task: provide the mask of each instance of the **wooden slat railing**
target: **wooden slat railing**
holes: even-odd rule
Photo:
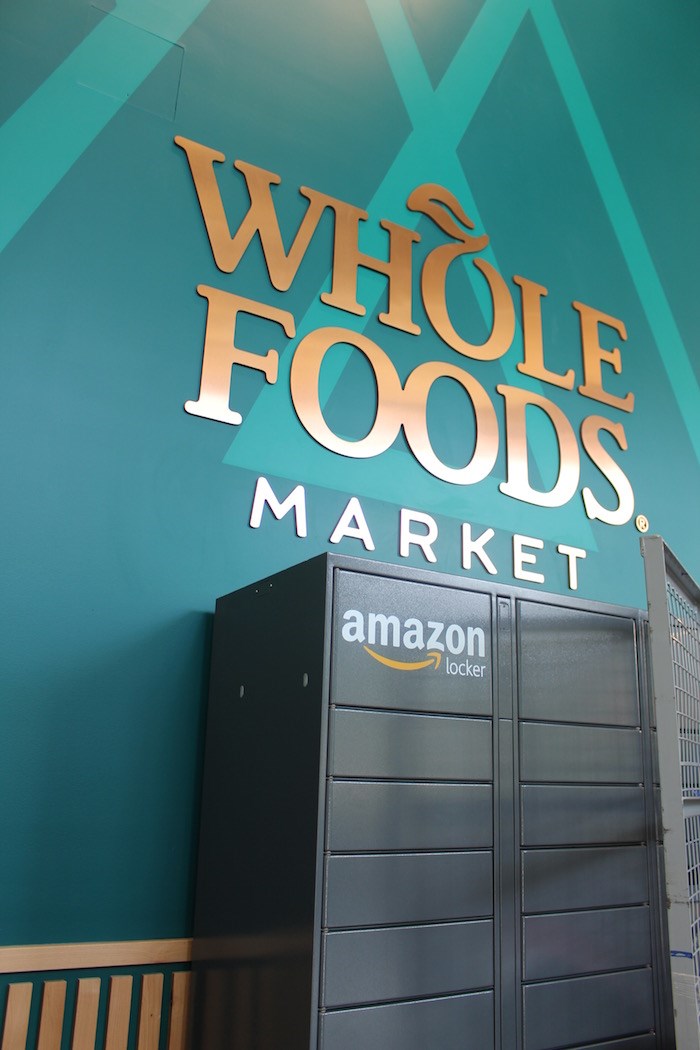
[[[0,973],[13,975],[53,973],[45,979],[21,980],[9,982],[5,1003],[0,1003],[1,1050],[61,1050],[61,1045],[69,1045],[71,1050],[121,1050],[128,1050],[133,1015],[136,1010],[136,1050],[160,1050],[163,1012],[167,1017],[165,1050],[187,1050],[190,971],[152,972],[134,975],[108,972],[117,968],[165,966],[190,963],[192,942],[187,940],[0,947]],[[66,1011],[68,986],[71,979],[76,985],[74,1010]],[[32,1006],[40,998],[36,1038],[31,1037]],[[101,1002],[105,1008],[104,1036],[98,1048],[98,1022]],[[80,976],[79,971],[105,969],[104,976]],[[60,979],[54,976],[56,970],[62,974]],[[65,971],[76,971],[75,978]]]

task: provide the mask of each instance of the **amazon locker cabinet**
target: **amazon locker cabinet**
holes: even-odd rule
[[[639,1050],[674,1046],[662,915],[653,736],[648,710],[645,619],[640,611],[326,554],[218,600],[215,617],[194,940],[194,1050],[543,1050],[576,1047]]]

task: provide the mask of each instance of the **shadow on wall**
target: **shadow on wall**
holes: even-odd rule
[[[191,1009],[190,1050],[226,1050],[233,1046],[283,1047],[287,1050],[306,1050],[309,1044],[308,1005],[311,999],[311,989],[305,977],[307,968],[296,959],[297,952],[304,958],[307,950],[306,940],[302,937],[300,946],[295,946],[295,935],[292,931],[284,942],[265,945],[241,938],[238,944],[216,945],[215,956],[224,956],[195,963]]]

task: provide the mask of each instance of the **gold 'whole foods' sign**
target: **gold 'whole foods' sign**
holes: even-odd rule
[[[402,428],[414,458],[435,477],[456,485],[475,485],[490,475],[499,450],[499,429],[492,397],[462,364],[426,360],[412,370],[403,384],[389,356],[376,341],[340,325],[319,327],[303,337],[294,351],[290,375],[292,405],[302,425],[315,440],[333,453],[356,458],[377,457],[390,448]],[[364,210],[307,187],[299,188],[308,205],[288,252],[284,248],[271,189],[281,177],[241,160],[233,163],[245,181],[251,204],[232,237],[214,169],[226,160],[222,152],[179,136],[174,142],[185,152],[217,268],[231,274],[257,234],[273,288],[288,291],[325,210],[335,217],[331,290],[320,295],[322,302],[348,314],[363,315],[366,310],[358,300],[358,268],[365,268],[386,276],[389,308],[377,317],[380,323],[417,337],[421,333],[413,318],[412,279],[413,247],[421,238],[416,232],[383,218],[379,224],[388,234],[388,260],[371,257],[359,250],[359,224],[369,217]],[[628,477],[601,442],[601,434],[609,434],[622,452],[628,448],[623,423],[611,420],[596,407],[581,423],[579,438],[561,407],[540,394],[503,383],[494,387],[505,406],[506,477],[499,489],[509,497],[542,507],[560,507],[570,501],[580,488],[580,446],[616,494],[602,503],[590,486],[580,491],[587,517],[612,525],[624,525],[633,515],[634,497]],[[437,184],[422,184],[410,193],[406,207],[431,219],[448,240],[428,253],[421,269],[421,296],[427,318],[439,337],[463,359],[494,362],[509,351],[516,331],[516,307],[509,285],[489,262],[478,256],[490,239],[472,234],[474,226],[453,194]],[[196,289],[208,305],[199,397],[184,404],[188,413],[234,425],[242,424],[242,415],[231,408],[232,365],[259,370],[272,385],[278,378],[278,350],[255,354],[236,345],[237,315],[246,313],[278,325],[290,340],[296,335],[295,317],[289,311],[202,284]],[[377,388],[376,415],[368,434],[357,441],[335,434],[324,418],[319,395],[319,375],[325,355],[340,342],[359,350],[371,365]],[[576,300],[572,305],[579,316],[582,375],[578,393],[596,405],[632,413],[635,395],[616,396],[605,389],[603,365],[622,373],[620,348],[603,349],[600,343],[627,339],[624,322]],[[459,468],[443,463],[432,447],[425,413],[431,385],[444,376],[456,381],[470,398],[477,426],[471,459]],[[448,305],[445,281],[452,262],[466,256],[488,287],[492,304],[492,324],[485,342],[472,344],[455,329]],[[544,357],[541,309],[547,288],[516,274],[524,351],[517,371],[562,390],[574,390],[574,369],[561,374],[548,369]],[[528,469],[526,411],[533,405],[548,416],[557,438],[558,468],[555,484],[544,492],[531,486]]]

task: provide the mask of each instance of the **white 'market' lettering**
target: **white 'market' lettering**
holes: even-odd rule
[[[302,485],[295,486],[285,499],[278,498],[266,477],[259,477],[256,484],[249,522],[251,528],[261,528],[266,506],[274,518],[280,521],[292,513],[296,534],[300,538],[307,538],[307,514],[305,490]],[[401,557],[409,557],[413,546],[419,547],[428,562],[437,562],[437,556],[432,549],[440,544],[437,523],[428,515],[402,508],[400,514],[400,537],[399,552]],[[352,539],[361,542],[366,550],[374,551],[375,545],[359,499],[352,496],[329,536],[330,543],[335,544]],[[536,552],[544,550],[546,544],[542,539],[514,534],[512,540],[512,574],[515,579],[538,584],[546,583],[544,573],[535,569],[538,562]],[[472,537],[472,524],[465,522],[461,525],[462,543],[461,548],[463,569],[471,570],[474,555],[489,574],[494,575],[499,571],[484,547],[496,536],[494,528],[487,528],[477,538]],[[587,559],[587,550],[559,542],[555,548],[557,553],[565,558],[568,572],[568,588],[574,592],[578,589],[579,567],[577,562]],[[418,629],[415,625],[421,621],[406,620],[404,631],[409,630],[405,648],[422,649],[422,623]],[[428,530],[421,535],[410,532],[410,524],[420,523]],[[444,645],[438,637],[432,647],[444,652]]]

